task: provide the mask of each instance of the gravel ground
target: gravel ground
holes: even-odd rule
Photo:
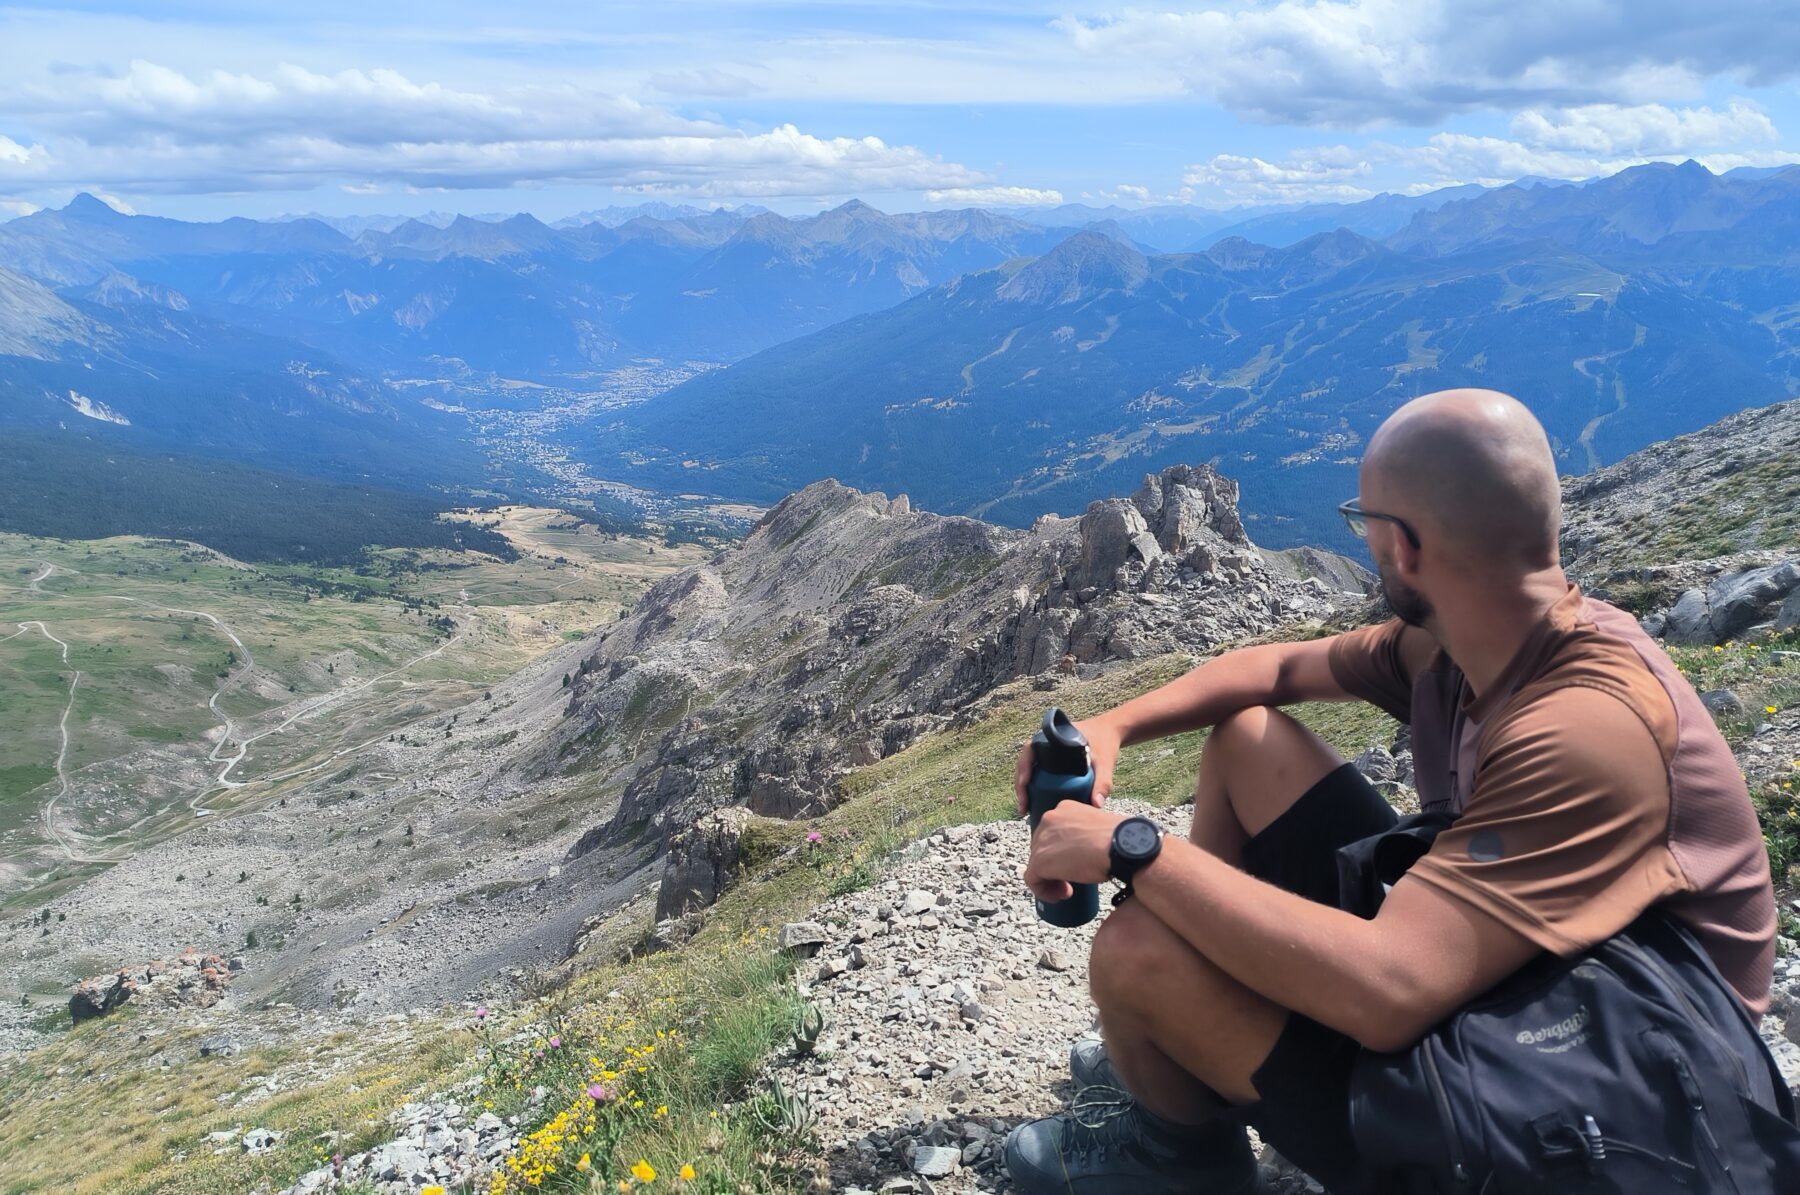
[[[1039,921],[1019,877],[1030,846],[1025,823],[947,828],[918,846],[876,887],[823,904],[800,937],[823,937],[817,958],[801,970],[809,998],[824,1012],[825,1026],[812,1056],[778,1059],[770,1073],[806,1097],[818,1115],[820,1137],[830,1152],[834,1186],[890,1190],[897,1181],[941,1194],[1008,1190],[1002,1159],[1004,1136],[1015,1124],[1061,1110],[1072,1093],[1068,1070],[1069,1046],[1096,1026],[1096,1011],[1088,995],[1087,958],[1098,920],[1076,930],[1061,929]],[[1190,813],[1114,800],[1109,810],[1152,817],[1171,831],[1185,834]],[[1264,1161],[1271,1192],[1319,1190],[1270,1153]]]

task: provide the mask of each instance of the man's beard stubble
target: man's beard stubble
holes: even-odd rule
[[[1432,606],[1420,593],[1393,575],[1387,567],[1378,564],[1378,573],[1384,597],[1395,615],[1408,625],[1424,627],[1434,613]]]

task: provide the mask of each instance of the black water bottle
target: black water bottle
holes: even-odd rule
[[[1032,740],[1033,765],[1026,786],[1030,827],[1035,830],[1043,814],[1065,799],[1092,803],[1095,776],[1089,756],[1087,739],[1060,708],[1051,708],[1044,716],[1042,727]],[[1096,918],[1099,907],[1098,884],[1074,884],[1071,897],[1057,902],[1035,901],[1038,915],[1044,921],[1063,928],[1076,928]]]

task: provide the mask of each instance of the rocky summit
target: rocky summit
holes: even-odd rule
[[[809,486],[769,511],[741,546],[662,582],[581,661],[566,712],[543,762],[608,773],[620,792],[616,812],[581,838],[570,854],[641,840],[670,844],[657,903],[659,918],[710,904],[734,864],[732,823],[715,812],[738,807],[764,817],[803,818],[833,805],[839,779],[981,709],[985,696],[1004,683],[1040,674],[1094,675],[1112,663],[1183,650],[1199,652],[1298,620],[1324,618],[1365,598],[1369,574],[1343,558],[1320,552],[1265,553],[1250,542],[1237,510],[1237,485],[1208,467],[1176,466],[1152,476],[1129,498],[1095,501],[1079,519],[1047,517],[1025,532],[914,511],[906,499],[864,494],[828,481]]]

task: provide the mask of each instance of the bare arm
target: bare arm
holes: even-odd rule
[[[1216,724],[1238,710],[1259,705],[1286,705],[1309,700],[1338,701],[1351,699],[1333,676],[1328,661],[1330,638],[1296,643],[1263,645],[1228,652],[1203,664],[1171,682],[1077,725],[1087,736],[1096,773],[1095,796],[1098,804],[1110,793],[1114,763],[1123,747]],[[1020,814],[1026,811],[1025,785],[1032,765],[1029,743],[1021,751],[1015,770],[1015,790]]]
[[[1328,664],[1330,638],[1303,642],[1257,646],[1225,653],[1155,690],[1127,702],[1092,720],[1115,731],[1122,747],[1213,725],[1236,711],[1258,705],[1280,706],[1305,701],[1338,701],[1351,699],[1334,677]]]

